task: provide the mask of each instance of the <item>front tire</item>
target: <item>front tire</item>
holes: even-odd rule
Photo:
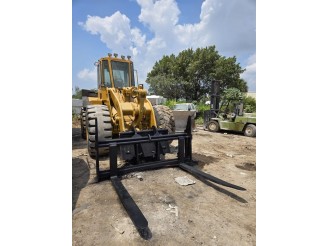
[[[256,135],[256,126],[252,124],[250,124],[246,126],[244,131],[244,135],[248,137],[255,137]]]
[[[208,130],[211,132],[218,132],[219,130],[219,123],[216,121],[213,120],[209,122],[207,126]]]
[[[110,140],[112,137],[112,127],[109,110],[108,110],[107,106],[103,105],[89,105],[86,112],[87,118],[87,128],[88,150],[89,154],[92,158],[96,156],[95,141],[95,136],[96,130],[95,119],[97,119],[98,131],[98,143],[99,141],[103,141]],[[108,155],[109,153],[109,148],[107,147],[101,147],[103,148],[99,148],[99,156]]]

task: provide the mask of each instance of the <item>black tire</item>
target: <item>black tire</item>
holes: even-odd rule
[[[168,107],[163,105],[157,105],[153,107],[156,119],[157,128],[162,129],[167,129],[169,134],[175,133],[175,123],[173,114],[172,110]]]
[[[219,123],[216,121],[212,120],[208,123],[207,127],[210,132],[218,132],[219,130]]]
[[[108,110],[107,106],[103,105],[88,105],[87,108],[86,112],[87,118],[87,127],[88,137],[87,135],[88,143],[88,150],[89,154],[92,158],[96,156],[95,143],[95,135],[96,129],[95,122],[95,118],[97,118],[98,128],[98,141],[103,141],[108,140],[112,138],[112,127],[109,110]],[[108,155],[109,151],[109,150],[108,146],[107,148],[99,148],[99,156]]]
[[[81,113],[80,122],[81,128],[80,126],[81,130],[81,137],[84,139],[86,139],[86,112],[84,108],[81,108]]]
[[[245,136],[250,137],[255,137],[256,135],[256,126],[252,124],[248,124],[245,128],[244,133]]]

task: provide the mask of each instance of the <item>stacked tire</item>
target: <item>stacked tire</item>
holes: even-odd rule
[[[175,133],[175,123],[173,114],[172,110],[168,107],[163,105],[157,105],[153,107],[156,119],[157,127],[157,128],[162,129],[167,129],[169,134],[171,133]]]

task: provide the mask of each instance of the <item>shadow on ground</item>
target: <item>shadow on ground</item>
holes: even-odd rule
[[[82,139],[81,134],[80,128],[72,128],[72,150],[78,149],[82,149],[86,148],[87,144],[87,141],[84,139]]]
[[[72,158],[72,210],[74,210],[81,190],[86,186],[90,177],[90,170],[88,165],[83,159],[77,158]]]

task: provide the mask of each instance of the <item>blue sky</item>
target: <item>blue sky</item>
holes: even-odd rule
[[[131,55],[139,76],[139,83],[144,83],[148,73],[155,62],[161,59],[163,55],[177,54],[184,49],[191,48],[205,47],[211,45],[215,45],[220,54],[226,56],[235,56],[242,67],[247,69],[241,76],[247,81],[250,91],[256,91],[256,21],[255,0],[141,0],[73,0],[72,9],[72,88],[78,87],[87,89],[96,88],[96,76],[94,62],[108,53],[117,53],[121,55]]]

